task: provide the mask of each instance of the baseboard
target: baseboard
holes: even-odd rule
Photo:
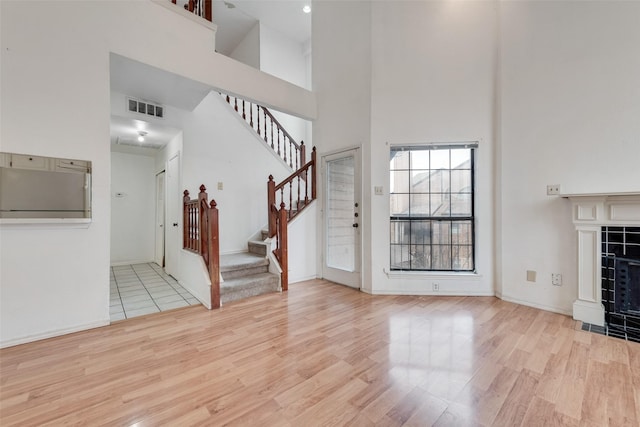
[[[304,276],[300,278],[291,279],[289,282],[289,284],[302,282],[304,281],[313,280],[317,278],[318,277],[314,274],[312,275]]]
[[[454,291],[449,290],[445,291],[437,291],[417,290],[419,291],[411,290],[373,290],[368,290],[360,289],[364,292],[374,295],[403,295],[426,296],[491,296],[495,296],[495,293],[491,291],[485,292]]]
[[[572,310],[563,309],[558,307],[550,306],[545,305],[523,300],[506,295],[503,292],[501,299],[505,301],[514,303],[551,312],[565,315],[572,316],[573,314]]]
[[[152,260],[126,260],[128,261],[123,261],[113,262],[109,265],[112,267],[117,266],[124,266],[128,265],[139,264],[153,263],[156,261]]]
[[[110,325],[111,321],[107,319],[80,325],[69,328],[66,328],[49,331],[42,333],[4,341],[0,341],[0,348],[5,348],[27,343],[74,333],[96,328]]]

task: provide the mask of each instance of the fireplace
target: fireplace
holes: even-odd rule
[[[640,227],[602,227],[602,301],[605,311],[605,322],[608,334],[640,342]]]
[[[632,316],[636,314],[638,295],[635,290],[629,293],[629,289],[637,284],[638,265],[640,243],[636,246],[634,239],[640,238],[640,234],[636,235],[636,230],[640,229],[640,192],[623,193],[572,194],[562,195],[572,202],[572,219],[577,232],[578,272],[578,290],[577,297],[573,305],[573,318],[582,322],[603,327],[606,321],[618,327],[625,323],[633,327],[640,326]],[[619,276],[631,274],[631,280],[624,283],[622,288],[615,290],[616,271]]]

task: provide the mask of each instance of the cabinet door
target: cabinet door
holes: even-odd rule
[[[16,168],[25,169],[48,170],[49,163],[48,158],[36,156],[23,155],[15,154],[11,154],[11,167]]]
[[[89,171],[89,161],[74,160],[62,159],[56,159],[56,166],[55,170],[58,171],[72,172],[75,171],[83,173],[87,173],[91,171]]]

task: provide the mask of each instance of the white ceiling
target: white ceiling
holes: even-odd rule
[[[311,14],[307,14],[302,11],[303,6],[312,4],[310,0],[213,0],[213,21],[217,25],[216,40],[216,50],[220,53],[229,55],[258,21],[271,28],[302,44],[307,43],[311,37]],[[210,91],[211,87],[118,55],[112,54],[110,60],[111,90],[139,99],[164,105],[169,105],[182,110],[192,111]],[[143,147],[156,149],[165,145],[179,133],[179,129],[143,120],[123,117],[113,115],[111,122],[111,142],[115,151],[130,151],[146,152],[152,155],[153,151]],[[138,130],[146,131],[145,143],[140,144],[140,148],[128,144],[137,144]],[[229,8],[227,4],[235,6]]]
[[[311,14],[303,13],[302,8],[306,5],[311,5],[311,0],[213,0],[213,21],[217,25],[216,40],[216,50],[221,54],[229,55],[242,40],[258,21],[272,29],[280,32],[289,38],[302,44],[308,42],[311,37]],[[235,6],[231,9],[225,3]]]

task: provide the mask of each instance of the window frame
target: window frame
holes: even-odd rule
[[[470,193],[465,193],[470,195],[470,215],[460,216],[451,215],[451,204],[448,216],[434,216],[430,205],[428,214],[404,215],[393,215],[391,211],[391,205],[394,194],[406,194],[404,193],[395,193],[390,184],[389,198],[390,207],[389,216],[389,265],[391,273],[443,273],[466,274],[477,274],[476,231],[476,169],[478,142],[462,142],[458,143],[429,143],[409,145],[390,145],[390,153],[404,151],[420,151],[427,150],[431,152],[439,150],[470,149]],[[413,268],[410,264],[409,268],[398,268],[393,266],[393,254],[394,246],[406,245],[393,242],[394,223],[408,222],[409,226],[418,221],[429,224],[430,268]],[[471,252],[470,257],[472,268],[468,269],[454,269],[455,264],[453,254],[454,247],[459,245],[454,244],[453,235],[454,226],[460,227],[460,223],[468,223],[470,227],[471,242],[470,246]],[[442,245],[433,241],[434,225],[438,223],[444,223],[449,224],[449,242],[443,246],[450,246],[450,268],[446,269],[440,268],[434,268],[433,248]],[[398,170],[407,171],[410,179],[413,171],[422,169],[414,169],[410,161],[407,169],[394,169],[389,165],[390,182],[391,184],[391,174]],[[461,192],[452,193],[451,188],[451,181],[449,181],[448,192],[441,194],[446,194],[450,201],[454,195]],[[411,194],[428,194],[430,198],[435,193],[411,193],[411,184],[409,184],[409,205],[411,205]],[[410,239],[406,244],[410,251],[416,244]],[[448,164],[449,178],[451,177],[452,165]],[[430,163],[429,171],[438,169],[431,169]]]

